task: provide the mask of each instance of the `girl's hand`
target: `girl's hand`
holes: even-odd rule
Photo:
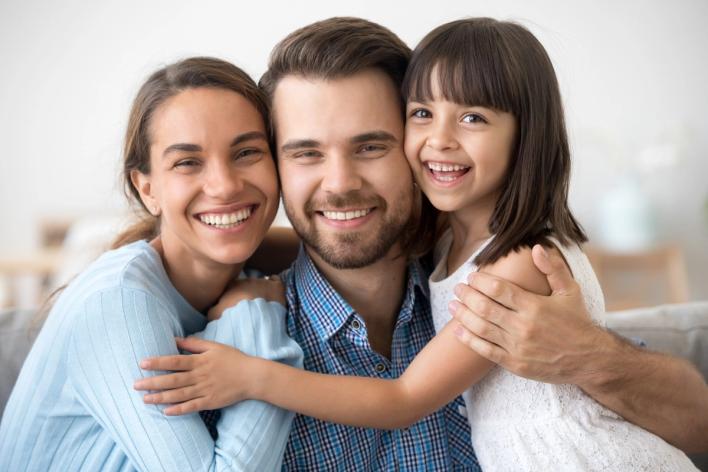
[[[165,415],[181,415],[202,410],[217,409],[249,398],[247,388],[248,380],[256,377],[247,375],[252,358],[229,346],[222,344],[189,337],[191,338],[176,338],[178,348],[194,353],[193,355],[179,355],[148,358],[141,361],[140,367],[145,370],[169,370],[175,373],[143,378],[134,383],[135,390],[157,390],[157,392],[144,395],[144,402],[148,404],[173,404],[164,410]]]
[[[268,301],[274,301],[279,303],[285,305],[285,289],[280,279],[276,276],[272,276],[261,279],[239,279],[234,281],[227,289],[216,304],[209,311],[207,317],[209,321],[219,319],[225,310],[234,306],[243,300],[252,300],[258,298],[262,298]]]

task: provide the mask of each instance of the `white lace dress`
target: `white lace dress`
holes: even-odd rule
[[[619,416],[596,402],[574,385],[555,385],[525,379],[496,366],[479,382],[463,393],[470,425],[472,442],[482,468],[486,471],[672,471],[697,470],[684,453],[651,433],[624,420]],[[453,235],[449,231],[439,240],[435,253],[436,268],[430,278],[431,303],[435,328],[438,333],[451,318],[447,308],[449,301],[454,298],[454,285],[465,281],[468,273],[478,270],[472,259],[490,242],[485,242],[480,249],[452,274],[447,276],[446,262]],[[600,286],[586,256],[577,246],[564,248],[557,245],[563,254],[575,278],[582,290],[588,310],[598,324],[604,312],[604,301]]]

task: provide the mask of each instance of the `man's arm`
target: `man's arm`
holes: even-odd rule
[[[547,253],[540,245],[533,249],[534,263],[547,277],[553,293],[549,296],[535,295],[497,277],[481,273],[470,274],[469,285],[458,286],[457,294],[464,305],[454,315],[466,329],[458,337],[474,351],[518,375],[543,382],[576,384],[597,401],[634,423],[652,432],[687,452],[708,452],[708,387],[699,372],[687,361],[639,348],[593,324],[586,310],[580,290],[557,251]]]

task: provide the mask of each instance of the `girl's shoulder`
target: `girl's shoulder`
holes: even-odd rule
[[[525,246],[507,254],[493,263],[484,266],[480,268],[481,272],[487,273],[511,282],[528,291],[548,296],[551,292],[546,276],[535,266],[532,256],[532,248]]]

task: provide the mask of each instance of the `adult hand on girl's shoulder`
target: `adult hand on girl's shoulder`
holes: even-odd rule
[[[604,340],[612,342],[610,334],[593,324],[585,306],[582,294],[559,252],[555,249],[548,251],[537,245],[532,251],[528,249],[514,255],[495,269],[489,271],[470,274],[469,285],[460,284],[456,292],[461,302],[454,315],[465,329],[459,331],[459,338],[473,350],[517,375],[550,383],[578,383],[592,373],[586,371],[589,367],[588,359],[603,345]],[[519,263],[520,269],[514,281],[506,280],[513,271],[513,262]]]
[[[244,300],[253,300],[258,298],[262,298],[268,301],[273,301],[285,305],[285,290],[281,280],[276,276],[271,276],[261,279],[250,278],[248,279],[238,279],[232,283],[222,295],[218,302],[209,311],[207,316],[209,321],[219,319],[225,310],[234,306]]]

